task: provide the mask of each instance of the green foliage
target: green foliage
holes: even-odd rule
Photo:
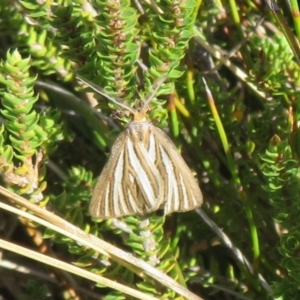
[[[25,295],[24,300],[37,299],[44,300],[51,299],[49,296],[49,290],[47,286],[45,285],[39,285],[39,283],[38,282],[33,280],[29,280],[26,287],[27,293],[27,295]]]
[[[39,98],[34,95],[33,87],[36,79],[29,74],[30,62],[30,58],[23,59],[17,50],[10,53],[8,51],[6,61],[0,64],[1,72],[0,81],[5,87],[1,89],[2,101],[2,105],[1,114],[5,120],[2,130],[1,142],[2,172],[5,180],[8,186],[13,185],[15,189],[22,193],[26,193],[34,195],[35,200],[39,200],[40,194],[45,188],[45,183],[42,181],[44,177],[44,167],[40,166],[41,162],[46,159],[48,154],[54,151],[54,143],[61,138],[61,133],[54,122],[59,120],[59,114],[49,109],[39,114],[32,108]]]
[[[299,22],[296,18],[298,6],[282,7],[283,11],[266,10],[263,1],[229,1],[227,8],[218,1],[101,1],[49,1],[40,3],[27,0],[12,3],[2,0],[0,7],[1,50],[0,77],[1,120],[0,135],[0,169],[3,185],[36,203],[47,208],[88,233],[93,234],[151,264],[205,299],[299,299],[299,253],[300,247],[299,222],[300,95],[299,90]],[[202,220],[195,211],[163,217],[158,212],[147,216],[130,216],[117,220],[91,220],[88,209],[94,184],[102,169],[116,135],[132,119],[127,112],[97,95],[88,95],[74,78],[80,74],[126,105],[139,109],[161,77],[168,76],[149,106],[149,118],[157,127],[168,128],[183,156],[199,180],[204,196],[203,209],[228,237],[223,239],[211,224]],[[0,234],[14,231],[14,235],[5,238],[30,247],[34,244],[75,265],[161,299],[181,299],[176,292],[151,279],[140,270],[134,270],[111,257],[98,253],[48,228],[36,228],[23,221],[17,224],[0,217]],[[49,284],[29,280],[27,276],[22,292],[25,299],[54,299],[57,291]],[[64,274],[56,275],[58,282],[65,282],[58,289],[63,298],[79,297],[79,292],[72,289]],[[129,299],[125,294],[102,285],[94,291],[101,293],[104,299]],[[90,282],[71,279],[88,289],[93,286]],[[207,96],[202,77],[206,79],[213,98]],[[267,18],[260,24],[256,24],[261,17]],[[249,265],[241,257],[241,253],[247,258]],[[241,251],[238,255],[234,246]]]

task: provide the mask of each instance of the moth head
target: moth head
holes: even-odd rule
[[[146,121],[146,115],[144,111],[138,111],[134,113],[133,117],[133,121],[136,122],[141,122]]]

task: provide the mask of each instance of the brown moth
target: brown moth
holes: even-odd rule
[[[89,211],[92,217],[101,219],[116,218],[128,215],[141,214],[145,214],[160,209],[164,209],[164,214],[169,214],[173,212],[182,212],[192,210],[202,205],[202,194],[198,184],[192,173],[173,143],[166,133],[146,120],[146,107],[165,79],[164,78],[158,82],[157,86],[153,87],[153,92],[148,96],[144,106],[140,111],[135,111],[118,102],[107,95],[95,85],[83,78],[79,77],[80,80],[105,97],[132,112],[134,117],[132,122],[128,126],[117,138],[112,147],[110,156],[101,174],[95,187],[90,205]]]

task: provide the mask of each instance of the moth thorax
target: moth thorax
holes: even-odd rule
[[[149,122],[141,120],[142,121],[135,121],[130,123],[128,127],[131,140],[134,142],[132,143],[141,142],[144,144],[145,147],[149,142],[149,135],[151,131],[151,125]]]

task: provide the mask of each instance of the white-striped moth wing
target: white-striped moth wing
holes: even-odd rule
[[[135,118],[121,134],[117,138],[112,148],[110,156],[102,172],[94,190],[92,199],[89,210],[92,217],[104,219],[111,218],[117,218],[128,215],[148,213],[160,209],[164,209],[165,214],[176,212],[191,210],[202,205],[202,194],[197,182],[187,165],[166,133],[149,122],[139,118]]]

